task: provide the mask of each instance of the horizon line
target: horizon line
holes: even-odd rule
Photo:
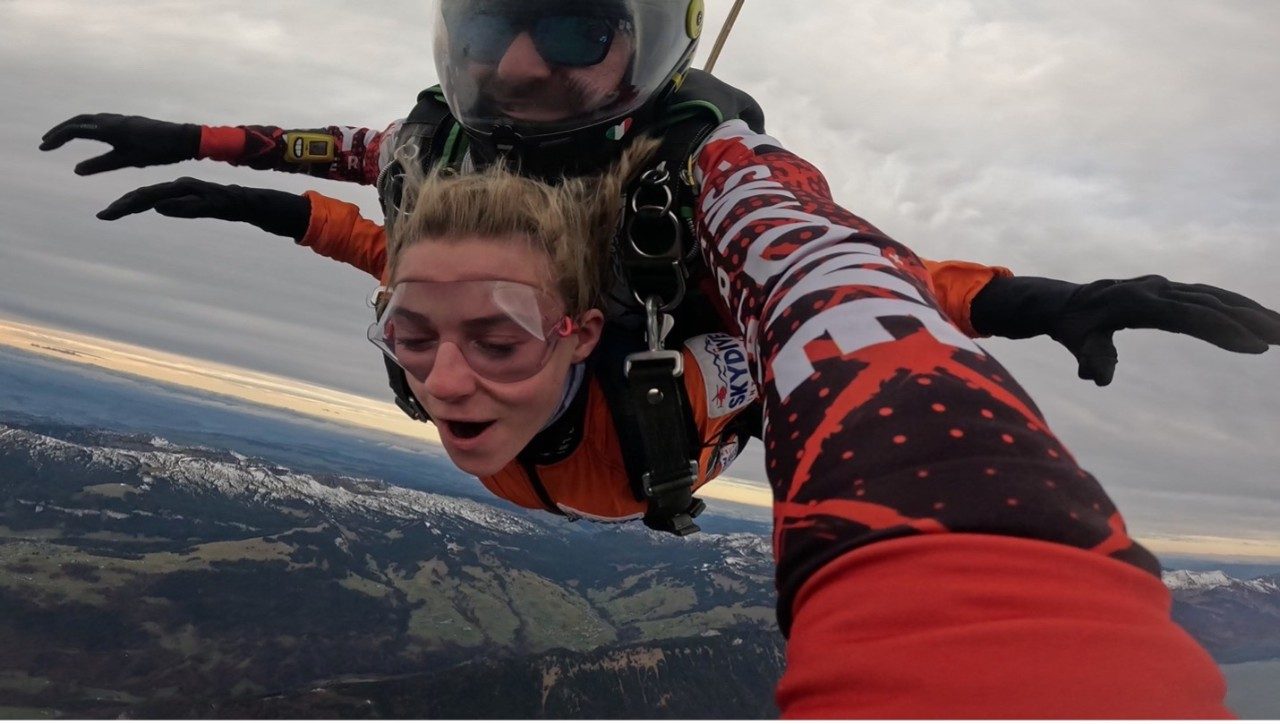
[[[435,424],[412,421],[394,404],[287,377],[71,331],[0,317],[0,345],[44,357],[102,369],[113,373],[226,397],[328,423],[340,423],[442,448]],[[1152,534],[1134,539],[1158,554],[1211,558],[1229,556],[1237,562],[1280,562],[1280,539],[1273,541],[1205,535],[1179,536]],[[772,508],[772,495],[765,481],[723,475],[698,489],[700,496],[760,508]]]
[[[395,404],[287,377],[71,331],[0,317],[0,345],[44,357],[105,370],[113,373],[230,398],[324,422],[337,423],[378,432],[443,449],[435,424],[411,420]],[[722,475],[697,490],[706,497],[761,508],[771,508],[772,498],[765,483]]]

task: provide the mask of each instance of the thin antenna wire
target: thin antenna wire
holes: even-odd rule
[[[707,62],[704,68],[705,72],[711,72],[720,54],[724,44],[744,3],[744,0],[736,0],[714,44]]]

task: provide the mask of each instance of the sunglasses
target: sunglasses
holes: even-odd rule
[[[549,64],[575,68],[588,67],[602,62],[607,55],[617,32],[626,22],[624,18],[597,14],[514,17],[502,15],[476,13],[464,15],[451,24],[451,37],[459,48],[463,59],[487,65],[497,64],[518,35],[528,32],[539,55]]]

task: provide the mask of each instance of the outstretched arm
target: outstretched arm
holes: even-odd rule
[[[1083,285],[1052,279],[1032,277],[995,278],[973,297],[971,321],[980,334],[1019,339],[1045,334],[1066,347],[1079,362],[1079,377],[1103,387],[1111,382],[1118,357],[1112,336],[1121,329],[1154,329],[1193,336],[1229,351],[1257,355],[1280,343],[1280,314],[1242,295],[1209,285],[1172,282],[1160,276],[1152,275],[1126,280],[1102,280]]]
[[[1280,314],[1238,293],[1207,285],[1173,282],[1156,275],[1124,280],[1102,280],[1082,285],[1054,279],[1014,275],[1007,269],[960,261],[923,261],[942,312],[969,337],[998,336],[1017,340],[1045,334],[1067,348],[1077,358],[1079,378],[1104,386],[1112,381],[1118,357],[1112,336],[1121,329],[1152,329],[1188,335],[1237,353],[1259,354],[1280,343]]]
[[[381,151],[384,143],[390,143],[399,128],[398,122],[383,130],[343,126],[332,126],[316,129],[299,129],[289,130],[273,126],[202,127],[199,157],[257,169],[309,174],[313,176],[368,185],[376,184],[381,167]]]
[[[398,122],[383,130],[343,126],[290,130],[272,126],[209,126],[161,121],[139,116],[99,113],[78,115],[54,127],[41,138],[40,151],[54,150],[75,139],[96,140],[113,147],[106,153],[77,164],[74,171],[82,176],[129,167],[144,167],[207,158],[249,168],[307,174],[319,177],[371,185],[376,182],[380,169],[380,155],[384,141],[393,138],[399,127]]]
[[[744,336],[764,402],[767,471],[774,498],[774,540],[781,626],[790,633],[787,671],[777,694],[785,717],[998,716],[1224,716],[1222,679],[1211,660],[1171,619],[1157,560],[1127,536],[1123,519],[1098,483],[1071,458],[1025,393],[1000,365],[941,315],[923,264],[911,251],[833,202],[826,181],[813,167],[737,121],[720,127],[699,152],[695,174],[701,187],[696,218],[704,255]]]
[[[149,210],[175,218],[211,218],[248,223],[270,233],[288,237],[320,254],[356,267],[380,280],[385,272],[386,243],[384,227],[362,216],[357,206],[310,191],[300,195],[273,190],[218,184],[187,177],[173,181],[137,189],[123,196],[98,213],[98,219],[113,220]]]

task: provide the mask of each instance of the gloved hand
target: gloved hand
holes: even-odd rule
[[[212,218],[249,223],[271,233],[301,240],[309,227],[311,208],[310,200],[304,196],[275,190],[216,184],[188,177],[177,180],[136,189],[119,198],[97,214],[99,219],[112,220],[151,209],[163,215],[178,218]]]
[[[1156,274],[1127,280],[1101,280],[1082,285],[1052,279],[1020,276],[993,279],[972,301],[971,322],[979,333],[1017,339],[1046,334],[1072,352],[1079,364],[1078,376],[1104,387],[1112,381],[1118,355],[1111,336],[1120,329],[1155,329],[1191,335],[1227,350],[1258,355],[1280,342],[1280,314],[1242,295],[1208,285],[1172,282]]]
[[[126,116],[118,114],[100,113],[78,115],[55,126],[43,136],[39,148],[43,151],[53,150],[76,138],[101,141],[112,145],[112,151],[77,164],[74,170],[77,175],[87,175],[129,167],[142,167],[175,163],[196,158],[199,152],[201,129],[200,125],[171,123],[138,116]]]

